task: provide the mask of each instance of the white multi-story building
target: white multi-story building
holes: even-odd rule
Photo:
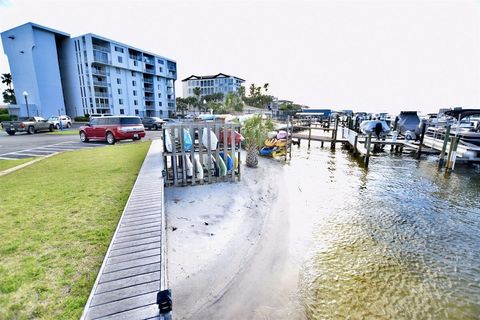
[[[46,117],[66,112],[70,116],[82,116],[86,114],[98,114],[153,116],[165,117],[174,115],[176,110],[175,95],[175,82],[177,74],[175,61],[93,34],[88,34],[72,38],[68,34],[31,23],[28,23],[1,33],[4,50],[8,57],[17,101],[21,110],[21,115],[26,115],[26,106],[22,95],[24,91],[28,93],[28,104],[37,114]]]
[[[229,92],[238,92],[239,89],[245,81],[240,78],[221,73],[214,75],[200,76],[192,75],[186,79],[182,80],[183,88],[183,98],[194,96],[194,92],[193,89],[197,87],[201,88],[201,95],[207,95],[217,93],[222,93],[225,95]]]

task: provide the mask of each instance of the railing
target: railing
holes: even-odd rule
[[[142,60],[141,61],[141,56],[129,55],[130,59],[136,60],[141,62]]]
[[[92,45],[94,50],[102,51],[105,52],[110,53],[110,49],[109,47],[105,47],[97,45],[93,44],[95,45]]]
[[[108,82],[104,81],[93,80],[93,84],[96,86],[103,86],[107,87],[108,86]]]
[[[154,65],[154,59],[145,58],[144,56],[144,62],[151,65]]]
[[[154,74],[155,72],[155,70],[153,69],[148,68],[144,68],[144,72]]]
[[[108,60],[108,56],[106,57],[102,55],[98,54],[94,51],[94,55],[93,56],[94,62],[98,62],[106,64],[110,64],[110,61]]]
[[[97,103],[96,108],[101,109],[110,109],[112,106],[108,104],[98,104]]]
[[[109,95],[108,93],[95,91],[94,94],[96,97],[107,97],[108,99]]]
[[[154,101],[154,97],[152,96],[145,96],[144,99],[146,101],[152,101],[153,102]]]
[[[109,73],[105,70],[103,70],[92,68],[92,74],[99,75],[109,75]]]
[[[143,78],[143,80],[146,84],[147,83],[153,84],[153,79]]]

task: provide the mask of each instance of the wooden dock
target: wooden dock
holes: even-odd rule
[[[162,145],[161,140],[154,140],[145,159],[115,232],[83,312],[81,319],[85,320],[96,319],[170,319],[171,314],[160,315],[157,300],[157,293],[168,288],[168,281],[166,269],[166,253],[163,181],[162,172],[163,168]]]

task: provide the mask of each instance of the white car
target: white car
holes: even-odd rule
[[[53,124],[54,125],[56,129],[60,129],[60,120],[63,127],[64,128],[70,128],[71,126],[72,121],[70,117],[65,115],[61,115],[60,117],[57,116],[48,118],[48,122]]]

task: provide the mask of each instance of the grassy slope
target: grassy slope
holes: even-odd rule
[[[86,301],[118,221],[149,146],[149,142],[131,144],[65,153],[40,162],[11,174],[0,178],[2,189],[0,199],[0,319],[28,319],[32,318],[53,319],[78,319]]]
[[[0,160],[0,171],[2,171],[19,165],[33,160],[35,158],[24,158],[26,159],[12,160]]]

